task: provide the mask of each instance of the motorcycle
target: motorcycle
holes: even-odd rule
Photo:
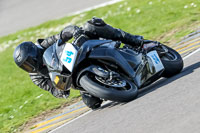
[[[128,45],[124,44],[124,46],[120,48],[120,42],[109,40],[88,40],[79,47],[76,45],[76,41],[72,43],[67,43],[60,45],[61,40],[59,40],[47,49],[46,50],[43,55],[43,60],[47,67],[49,71],[49,75],[53,84],[57,89],[66,90],[72,86],[76,89],[85,91],[94,96],[104,100],[108,100],[120,102],[127,102],[132,100],[136,98],[138,94],[138,89],[140,89],[151,84],[157,80],[162,77],[170,77],[176,74],[180,73],[183,68],[183,62],[182,58],[178,52],[171,48],[163,44],[158,43],[158,45],[147,50],[143,48],[143,45],[136,47],[131,47]],[[145,40],[143,44],[150,42],[157,43],[157,42]]]

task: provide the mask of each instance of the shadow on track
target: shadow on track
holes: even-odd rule
[[[145,95],[154,91],[160,88],[161,87],[171,83],[172,82],[178,79],[190,74],[194,72],[196,68],[197,69],[200,68],[200,62],[198,62],[196,63],[191,65],[183,69],[181,73],[169,78],[162,78],[154,83],[150,85],[139,90],[139,93],[138,98],[140,98]],[[109,103],[104,105],[98,109],[96,110],[101,110],[107,108],[111,108],[117,105],[123,106],[124,105],[128,103],[111,102]]]

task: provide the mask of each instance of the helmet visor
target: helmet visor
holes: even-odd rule
[[[22,69],[30,73],[37,72],[37,68],[36,65],[37,67],[37,62],[33,59],[30,57],[28,57],[28,58],[21,66]]]
[[[29,63],[28,62],[24,62],[21,67],[22,69],[30,73],[34,72],[35,68]]]

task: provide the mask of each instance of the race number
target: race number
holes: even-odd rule
[[[74,65],[77,55],[77,51],[71,43],[66,43],[66,44],[61,57],[61,60],[65,67],[71,72],[72,72]]]

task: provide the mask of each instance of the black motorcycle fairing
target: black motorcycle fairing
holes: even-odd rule
[[[76,85],[77,77],[79,75],[77,75],[82,68],[83,67],[85,67],[82,65],[87,65],[85,66],[89,65],[87,63],[87,59],[89,58],[87,58],[92,49],[96,47],[104,44],[114,42],[111,40],[89,40],[85,42],[84,42],[80,48],[79,48],[76,60],[74,66],[74,68],[72,72],[72,79],[76,79],[72,81],[73,86],[76,88],[78,86]]]
[[[124,57],[119,53],[117,49],[113,48],[104,48],[98,47],[100,48],[96,48],[93,52],[92,50],[89,56],[90,59],[95,59],[99,60],[97,59],[108,61],[118,65],[127,75],[133,79],[135,76],[135,71],[133,69]]]
[[[50,72],[54,71],[61,72],[62,70],[62,66],[60,62],[56,53],[56,45],[53,45],[51,46],[45,50],[44,54],[43,55],[43,61],[45,65],[46,65],[49,71]]]
[[[160,78],[163,72],[164,71],[159,71],[161,72],[155,73],[154,75],[150,75],[153,77],[151,77],[146,80],[140,83],[142,83],[140,87],[141,88],[142,88],[149,85],[150,84],[151,84]]]
[[[141,62],[141,63],[137,68],[136,72],[136,76],[135,76],[134,80],[138,87],[138,88],[142,88],[141,87],[145,82],[145,80],[146,82],[151,75],[153,75],[148,71],[150,70],[149,67],[148,62],[143,62],[145,61]]]
[[[158,79],[159,77],[160,79],[162,72],[163,74],[164,69],[163,69],[158,72],[156,72],[155,67],[153,64],[152,60],[147,56],[145,56],[144,60],[143,58],[140,65],[139,63],[139,67],[138,65],[136,72],[136,75],[134,79],[135,83],[137,84],[138,88],[141,88],[148,85],[148,84],[152,83]]]
[[[55,45],[56,52],[58,59],[60,59],[62,55],[63,51],[63,49],[66,47],[64,46],[68,44],[65,44],[65,43],[61,45],[59,44],[64,42],[61,42],[63,41],[59,39],[54,45]]]
[[[73,66],[75,66],[74,70],[76,70],[76,67],[84,60],[85,60],[91,50],[95,47],[103,44],[112,42],[112,40],[89,40],[85,42],[84,41],[83,45],[79,48],[76,61],[75,60],[75,65]]]
[[[72,82],[72,78],[70,73],[66,74],[63,74],[66,69],[63,68],[65,68],[60,60],[59,60],[61,56],[63,50],[61,46],[59,49],[57,43],[53,44],[53,45],[46,49],[43,55],[43,61],[47,68],[49,73],[49,76],[53,84],[57,89],[66,90],[70,87]]]
[[[134,70],[139,66],[140,63],[141,65],[142,58],[142,56],[143,58],[142,53],[137,53],[132,50],[128,49],[121,49],[123,50],[119,50],[119,52],[128,62]]]

